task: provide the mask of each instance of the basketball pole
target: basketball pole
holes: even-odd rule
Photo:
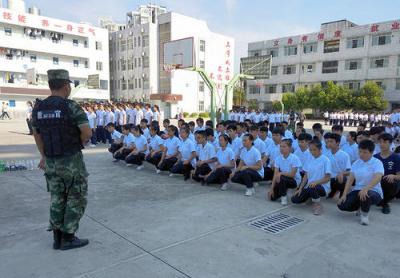
[[[228,119],[229,111],[228,104],[229,106],[229,99],[230,95],[233,95],[233,90],[237,83],[242,79],[250,80],[255,78],[254,76],[243,74],[236,74],[225,86],[225,95],[224,114],[224,119],[226,120]]]

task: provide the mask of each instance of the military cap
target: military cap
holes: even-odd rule
[[[48,81],[55,80],[67,80],[71,83],[73,82],[70,80],[69,73],[67,70],[61,69],[54,69],[52,70],[48,70],[47,73],[48,77]]]

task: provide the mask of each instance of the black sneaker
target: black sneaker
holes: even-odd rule
[[[391,210],[389,204],[384,204],[382,207],[382,213],[385,214],[390,214]]]
[[[62,238],[62,232],[59,230],[53,230],[53,240],[54,238],[53,245],[53,249],[57,250],[60,249],[61,242]]]
[[[84,247],[85,246],[89,244],[89,240],[87,239],[79,239],[78,237],[74,236],[73,236],[71,240],[63,238],[61,242],[60,250],[67,250]]]

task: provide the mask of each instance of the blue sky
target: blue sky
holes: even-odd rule
[[[365,24],[395,19],[399,19],[400,1],[394,0],[332,0],[328,1],[322,0],[252,0],[152,0],[151,3],[166,6],[168,10],[199,18],[207,21],[210,29],[234,37],[236,41],[236,59],[247,54],[247,42],[318,31],[321,23],[345,18],[357,24]],[[134,0],[71,0],[67,1],[45,0],[26,0],[27,7],[35,5],[41,9],[42,15],[74,21],[86,21],[97,25],[99,16],[110,16],[117,21],[124,22],[126,11],[135,10],[138,5],[150,3],[146,1]]]

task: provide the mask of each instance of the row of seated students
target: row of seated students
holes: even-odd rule
[[[173,125],[164,125],[165,130],[160,132],[159,123],[151,123],[148,127],[145,121],[139,125],[124,125],[120,134],[111,122],[107,127],[114,141],[109,150],[113,154],[114,162],[125,161],[127,166],[136,165],[138,170],[142,169],[145,161],[154,166],[156,173],[169,172],[171,176],[182,174],[185,181],[191,179],[204,185],[219,184],[222,190],[228,190],[233,182],[246,186],[245,196],[255,195],[255,184],[266,180],[272,184],[267,190],[267,198],[272,201],[280,201],[283,206],[287,205],[289,199],[294,205],[311,201],[313,214],[320,215],[323,211],[321,198],[337,198],[338,208],[343,211],[355,211],[360,214],[361,224],[368,225],[370,206],[379,205],[385,214],[390,213],[389,201],[400,197],[400,157],[393,151],[395,147],[393,136],[384,132],[381,127],[374,127],[369,131],[350,132],[345,138],[342,126],[332,126],[332,132],[323,133],[322,124],[314,124],[313,135],[307,133],[301,125],[297,125],[296,131],[292,134],[283,126],[278,126],[269,131],[268,123],[250,124],[243,128],[242,124],[230,121],[218,124],[215,131],[210,127],[194,130],[185,122],[179,124],[179,129]],[[291,199],[287,197],[289,188],[294,190]]]

